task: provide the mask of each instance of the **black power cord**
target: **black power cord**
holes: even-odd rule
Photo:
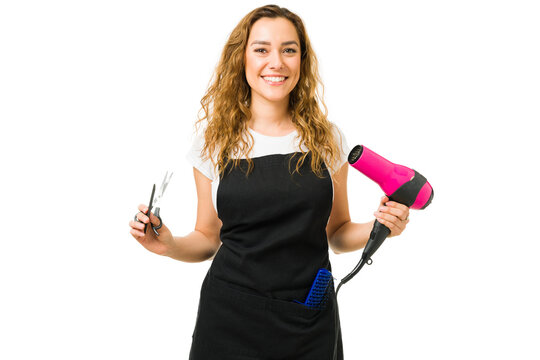
[[[339,333],[340,323],[338,315],[338,304],[337,297],[340,287],[347,282],[353,278],[360,270],[365,264],[371,265],[372,261],[370,257],[367,261],[364,256],[362,258],[353,270],[348,275],[343,278],[337,287],[335,293],[335,306],[334,310],[335,320],[335,338],[333,356],[333,360],[337,360],[338,341],[338,337]]]

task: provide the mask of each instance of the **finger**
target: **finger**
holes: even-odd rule
[[[410,223],[408,219],[404,221],[398,219],[394,217],[394,219],[389,219],[389,217],[384,218],[381,216],[377,218],[379,222],[389,228],[391,232],[389,235],[389,237],[397,236],[401,234],[405,229],[407,224]]]
[[[397,230],[398,230],[395,225],[395,224],[381,217],[377,217],[377,221],[386,226],[390,231],[390,232],[389,236],[393,236],[395,235]]]
[[[148,218],[144,213],[140,212],[139,211],[136,215],[136,217],[140,222],[144,223],[148,222]]]
[[[379,222],[380,222],[384,225],[386,225],[391,231],[395,228],[398,221],[397,217],[393,216],[394,215],[383,213],[378,211],[374,213],[374,214]]]
[[[129,223],[130,227],[134,229],[141,230],[143,230],[145,226],[143,223],[132,220]]]
[[[405,229],[406,225],[408,221],[403,221],[399,220],[399,221],[395,223],[395,229],[393,234],[391,235],[393,236],[400,235]]]
[[[399,227],[397,224],[391,221],[384,219],[381,217],[382,218],[377,218],[377,221],[384,225],[390,230],[390,234],[387,236],[390,237],[400,235],[404,228]]]
[[[409,212],[407,207],[404,207],[407,209],[403,209],[400,207],[382,206],[377,210],[380,212],[393,215],[397,217],[399,220],[404,221],[408,218]]]
[[[157,226],[161,223],[160,219],[156,216],[155,216],[153,212],[150,212],[150,220],[153,226]]]
[[[141,212],[140,212],[136,214],[137,219],[143,224],[143,228],[145,223],[146,224],[150,223],[150,219],[148,216]],[[154,213],[151,213],[152,216],[157,219],[158,224],[159,223],[159,219],[152,214]]]
[[[390,208],[384,208],[380,209],[374,213],[375,216],[395,225],[397,227],[402,229],[404,228],[404,224],[408,223],[409,219],[402,219],[403,213],[399,210],[394,209]],[[393,210],[396,213],[392,213]]]
[[[138,206],[138,210],[144,214],[146,214],[146,213],[148,209],[147,205],[143,204],[141,204]]]
[[[135,238],[136,240],[140,241],[144,238],[145,234],[143,232],[136,229],[131,229],[130,232]]]
[[[398,216],[399,218],[404,220],[408,218],[410,208],[403,204],[397,202],[391,201],[387,201],[389,202],[386,202],[385,206],[392,209],[396,209],[400,211],[402,213],[392,212],[393,214]]]
[[[383,205],[385,205],[392,208],[400,209],[404,211],[408,211],[409,209],[410,208],[405,205],[394,201],[388,201]]]

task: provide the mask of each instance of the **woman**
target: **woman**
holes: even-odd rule
[[[320,82],[316,59],[301,19],[286,9],[275,5],[268,5],[254,10],[245,16],[232,32],[224,48],[213,82],[201,102],[206,115],[197,122],[207,121],[204,133],[197,136],[186,158],[192,163],[198,198],[197,219],[194,231],[183,237],[174,237],[164,224],[158,238],[150,231],[143,233],[144,224],[150,221],[157,225],[160,221],[152,214],[146,217],[147,205],[139,205],[138,222],[130,222],[131,234],[149,251],[187,262],[213,260],[202,286],[190,357],[194,359],[332,359],[335,331],[335,299],[331,296],[323,309],[312,309],[295,301],[304,302],[319,268],[331,269],[328,253],[328,245],[336,254],[358,250],[365,246],[374,222],[354,223],[350,221],[347,195],[348,147],[342,132],[320,111],[317,88]],[[408,208],[383,198],[374,216],[391,229],[391,236],[400,235],[408,222]],[[344,359],[340,333],[338,343],[338,359]]]

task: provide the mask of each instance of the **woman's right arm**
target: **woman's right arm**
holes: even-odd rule
[[[217,214],[212,201],[212,181],[193,166],[194,179],[195,179],[198,202],[197,209],[197,217],[194,231],[183,237],[179,236],[175,236],[169,249],[163,255],[168,256],[174,259],[186,262],[201,262],[207,260],[212,259],[221,245],[220,236],[220,231],[222,223]]]
[[[160,221],[152,212],[149,219],[146,213],[148,209],[146,205],[142,204],[138,206],[139,212],[136,216],[139,222],[132,220],[130,223],[131,228],[130,232],[135,239],[148,250],[159,255],[167,256],[180,261],[189,262],[201,262],[207,260],[212,259],[221,245],[220,236],[220,231],[222,224],[213,205],[211,181],[197,169],[193,168],[198,200],[196,225],[194,231],[183,237],[174,237],[164,222],[159,232],[160,236],[156,236],[149,225],[144,233],[145,224],[151,223],[155,226],[159,225]]]

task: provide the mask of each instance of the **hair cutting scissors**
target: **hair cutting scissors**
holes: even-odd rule
[[[164,178],[156,197],[154,198],[156,186],[154,183],[152,190],[147,213],[148,217],[153,207],[155,209],[154,214],[159,220],[159,225],[156,226],[152,225],[152,228],[157,237],[159,235],[158,231],[162,226],[162,220],[160,216],[160,203],[164,193],[171,178],[173,174],[173,171],[169,174],[168,170]],[[141,222],[137,217],[135,214],[135,221]],[[147,223],[145,224],[145,228],[144,230],[146,234]]]

